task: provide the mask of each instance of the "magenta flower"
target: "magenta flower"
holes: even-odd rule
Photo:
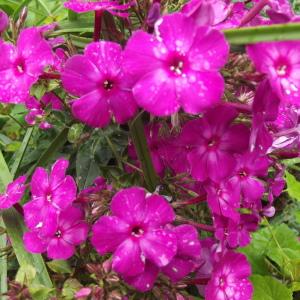
[[[177,240],[177,252],[175,256],[168,265],[162,268],[161,271],[170,278],[173,282],[177,282],[193,271],[199,262],[200,257],[201,253],[201,247],[197,230],[193,226],[189,225],[179,225],[181,226],[174,227],[172,231],[176,234]]]
[[[247,198],[252,200],[256,200],[261,199],[265,190],[263,181],[258,178],[267,176],[269,164],[270,164],[269,160],[267,156],[263,156],[256,152],[246,152],[246,153],[237,157],[237,164],[235,172],[235,175],[231,177],[229,181],[231,182],[233,186],[239,187],[242,198]]]
[[[3,11],[0,8],[0,34],[6,30],[9,24],[9,18],[7,14]]]
[[[256,91],[252,107],[253,114],[251,134],[250,137],[250,151],[256,150],[265,154],[272,145],[273,139],[267,127],[267,124],[276,120],[278,114],[278,110],[280,102],[280,100],[276,92],[272,88],[268,79],[264,79],[259,85]]]
[[[187,16],[192,18],[196,20],[197,25],[202,25],[213,26],[218,24],[224,21],[228,16],[232,8],[232,4],[227,0],[191,0],[184,5],[182,9],[182,13],[186,14]]]
[[[236,253],[232,251],[228,251],[219,262],[216,263],[214,267],[211,279],[207,285],[205,291],[205,299],[223,300],[227,299],[242,300],[251,300],[252,298],[253,289],[250,281],[248,278],[251,273],[251,268],[245,256],[240,253]]]
[[[175,215],[172,208],[163,197],[154,194],[147,196],[144,189],[136,187],[126,189],[122,190],[115,195],[112,200],[111,205],[112,216],[104,216],[99,219],[93,227],[93,232],[92,243],[98,252],[102,255],[109,252],[113,252],[112,266],[115,271],[126,277],[138,276],[144,272],[146,258],[151,263],[159,267],[163,267],[169,264],[172,259],[175,255],[177,250],[177,244],[176,235],[164,226],[175,220]]]
[[[47,129],[52,127],[52,125],[50,124],[45,120],[47,116],[46,111],[46,109],[50,107],[50,109],[59,111],[63,109],[61,102],[55,94],[51,93],[46,93],[41,99],[40,101],[33,97],[29,97],[25,102],[26,107],[29,111],[27,115],[25,117],[25,121],[30,125],[35,125],[38,121],[39,123],[39,127],[42,129]]]
[[[107,125],[110,121],[111,115],[113,115],[118,123],[123,123],[129,120],[135,114],[137,107],[131,92],[132,81],[131,77],[124,73],[122,68],[123,60],[123,56],[121,46],[117,43],[101,41],[103,42],[95,42],[88,45],[85,50],[84,55],[75,55],[68,60],[62,75],[62,80],[64,88],[70,93],[81,98],[74,101],[72,105],[72,110],[73,114],[76,118],[92,127],[102,127]]]
[[[120,5],[119,1],[113,0],[94,1],[80,0],[68,0],[68,1],[64,3],[64,6],[69,9],[77,13],[80,13],[92,11],[107,11],[113,15],[115,15],[121,17],[127,18],[129,15],[127,11],[130,7],[134,5],[133,1],[125,4],[121,3]]]
[[[15,204],[19,202],[22,198],[26,189],[25,183],[26,179],[26,176],[21,176],[17,178],[17,179],[10,183],[8,185],[5,193],[0,195],[0,209],[6,209],[11,207]]]
[[[53,56],[51,48],[47,41],[43,38],[41,30],[36,27],[25,29],[21,32],[17,42],[17,46],[1,41],[0,42],[1,61],[0,70],[1,74],[0,79],[0,102],[9,103],[23,103],[28,97],[30,88],[38,79],[45,68],[53,63]]]
[[[44,234],[52,234],[55,232],[57,225],[57,220],[59,212],[65,210],[76,198],[76,184],[74,180],[71,176],[66,176],[65,173],[69,163],[64,159],[58,159],[52,167],[50,174],[49,176],[44,168],[38,167],[33,174],[31,182],[31,201],[30,201],[24,205],[24,216],[27,227],[31,230],[39,229]]]
[[[247,246],[251,240],[250,233],[256,230],[258,226],[259,219],[257,215],[251,214],[241,214],[238,221],[227,218],[215,216],[214,222],[216,229],[215,234],[216,238],[223,242],[228,246],[232,248],[241,247]]]
[[[26,250],[32,253],[40,253],[47,252],[48,257],[52,259],[68,259],[74,254],[75,250],[75,246],[79,245],[86,240],[89,228],[87,223],[83,222],[83,214],[81,210],[77,208],[73,207],[69,207],[60,213],[59,217],[55,231],[51,234],[44,235],[39,229],[32,231],[26,232],[23,237],[24,243]]]
[[[209,178],[215,181],[219,181],[229,176],[234,169],[236,164],[235,153],[240,153],[246,150],[248,146],[249,136],[248,128],[242,124],[232,124],[238,114],[234,108],[220,106],[210,110],[200,119],[193,120],[186,123],[183,128],[181,138],[181,142],[186,144],[188,148],[188,160],[190,164],[192,177],[200,181],[204,181]]]
[[[300,58],[299,54],[300,48],[300,42],[296,41],[282,41],[280,42],[274,42],[260,43],[253,45],[249,45],[247,48],[247,52],[254,64],[257,70],[267,75],[271,85],[281,98],[282,100],[298,106],[300,106],[300,96],[299,91],[300,79],[299,75],[300,65]]]
[[[124,281],[136,289],[141,292],[145,292],[151,290],[159,273],[159,267],[152,263],[148,260],[146,260],[145,265],[144,271],[140,274],[135,276],[131,276],[131,277],[127,276],[123,277]]]
[[[215,183],[211,182],[204,187],[207,193],[207,200],[209,207],[213,213],[222,216],[235,220],[239,220],[239,215],[238,210],[240,207],[240,188],[232,183],[227,181],[225,183],[224,181],[220,183]]]
[[[226,63],[229,47],[222,33],[208,27],[198,27],[193,20],[179,13],[164,16],[164,17],[157,21],[154,36],[141,31],[135,32],[128,42],[125,49],[125,68],[127,72],[136,78],[136,83],[133,88],[133,93],[138,105],[154,115],[159,116],[166,116],[171,115],[178,111],[181,106],[186,113],[197,114],[219,102],[224,90],[224,81],[219,72],[220,68]]]

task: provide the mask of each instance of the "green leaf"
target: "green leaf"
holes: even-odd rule
[[[300,291],[300,282],[293,282],[291,288],[293,292]]]
[[[41,255],[35,254],[31,254],[25,250],[23,243],[23,235],[26,230],[23,219],[20,215],[14,208],[12,208],[3,211],[2,214],[3,220],[9,237],[16,256],[20,266],[32,265],[36,271],[36,275],[34,279],[34,283],[41,284],[46,285],[44,286],[52,287],[52,283],[46,268],[45,264]],[[12,181],[12,177],[2,154],[0,151],[0,180],[2,187],[5,187],[8,183]]]
[[[269,226],[266,228],[264,228],[253,234],[252,239],[251,245],[253,248],[252,252],[256,252],[256,257],[260,256],[267,257],[278,265],[282,272],[287,276],[294,278],[294,270],[292,261],[300,259],[300,244],[297,238],[297,234],[292,230],[285,224],[281,224],[277,226]]]
[[[157,186],[159,182],[158,177],[155,171],[153,164],[148,147],[144,131],[144,126],[140,115],[130,123],[130,132],[139,160],[141,163],[147,189],[151,192],[153,192]]]
[[[14,179],[16,175],[21,163],[27,148],[29,142],[31,138],[33,131],[33,127],[29,127],[31,128],[28,128],[22,142],[21,146],[18,151],[14,154],[13,159],[12,158],[13,162],[11,169],[11,174]]]
[[[68,262],[69,261],[63,260],[52,260],[54,261],[47,262],[48,267],[53,271],[60,274],[68,274],[72,273],[72,270]]]
[[[36,163],[31,168],[29,172],[30,175],[34,170],[36,166],[46,166],[47,164],[53,157],[62,146],[67,142],[67,138],[69,129],[66,127],[64,127],[51,143],[48,147],[42,154]]]
[[[290,197],[296,200],[300,201],[300,182],[298,182],[296,178],[291,174],[287,171],[285,172],[285,176],[287,187],[287,191]]]
[[[51,288],[41,285],[30,285],[29,287],[29,291],[31,296],[33,299],[34,300],[47,300],[51,298],[51,295],[54,290],[55,289]]]
[[[15,280],[20,283],[20,284],[29,286],[33,281],[36,275],[36,270],[32,265],[28,264],[21,265],[17,273]]]
[[[0,258],[0,293],[3,294],[7,292],[7,256],[4,256]],[[3,248],[7,246],[7,235],[5,234],[1,234],[0,239],[0,248]],[[0,218],[0,226],[3,227],[5,226],[3,220],[1,216]]]
[[[265,258],[263,254],[258,251],[257,250],[253,244],[253,241],[251,244],[246,247],[238,249],[240,250],[238,251],[246,255],[248,260],[251,264],[252,274],[267,275],[269,274],[268,266]]]
[[[291,300],[293,299],[292,295],[292,291],[289,289],[278,280],[270,276],[269,276],[254,275],[250,277],[254,287],[254,292],[252,300]]]
[[[234,29],[227,29],[223,30],[226,37],[230,44],[249,44],[253,43],[269,41],[292,40],[300,40],[300,23],[288,23],[290,24],[285,24],[262,26],[249,27],[245,27]]]
[[[62,296],[67,300],[71,300],[74,299],[74,295],[82,286],[79,282],[78,280],[71,278],[65,281],[62,292]]]

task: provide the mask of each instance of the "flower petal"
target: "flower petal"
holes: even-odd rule
[[[146,200],[145,199],[145,191],[143,188],[135,187],[124,189],[120,191],[112,198],[111,205],[111,210],[114,215],[130,224],[137,225],[135,224],[144,220]]]
[[[136,276],[132,277],[125,277],[124,279],[128,284],[132,286],[136,289],[141,292],[145,292],[151,290],[154,284],[159,272],[159,268],[155,265],[152,263],[148,261],[146,261],[145,269],[144,272]]]
[[[189,72],[186,78],[181,77],[176,80],[176,88],[178,99],[185,112],[192,114],[197,114],[202,112],[208,108],[213,106],[220,102],[224,89],[224,82],[223,78],[219,73],[215,72]]]
[[[132,239],[128,238],[120,245],[114,253],[112,263],[112,267],[116,272],[121,274],[124,276],[135,276],[142,273],[145,268],[145,261],[143,258],[141,250],[138,242]]]
[[[64,70],[62,74],[62,79],[63,87],[70,93],[76,96],[82,96],[89,93],[97,88],[97,84],[99,80],[102,76],[98,68],[86,57],[82,55],[74,55],[66,62]]]
[[[46,251],[47,247],[47,239],[42,239],[39,237],[39,233],[37,232],[31,231],[33,232],[28,232],[24,233],[23,238],[23,240],[26,250],[32,253],[42,253]]]
[[[175,214],[173,209],[170,204],[169,204],[165,198],[159,195],[152,194],[152,195],[146,198],[146,210],[144,219],[144,223],[146,223],[150,225],[150,226],[154,226],[158,227],[174,221],[175,219]]]
[[[111,216],[102,216],[93,226],[92,231],[93,235],[92,236],[91,241],[96,250],[102,255],[110,252],[114,252],[118,246],[122,243],[128,238],[129,234],[129,225],[127,224],[117,217]]]
[[[47,256],[52,259],[67,259],[71,257],[74,253],[75,251],[75,247],[72,245],[63,240],[63,238],[52,238],[49,242],[47,249]]]
[[[137,104],[149,112],[156,116],[167,116],[173,114],[179,110],[180,106],[177,100],[175,85],[175,81],[171,78],[170,78],[169,74],[162,69],[158,69],[154,71],[149,73],[148,73],[141,78],[136,84],[133,89],[133,93],[136,100]]]
[[[170,263],[170,262],[175,255],[177,250],[177,240],[175,234],[174,234],[168,230],[162,229],[157,229],[146,233],[140,240],[140,245],[144,255],[148,259],[154,263],[159,267],[163,267]]]
[[[104,96],[100,94],[100,90],[95,90],[83,96],[77,100],[73,102],[72,107],[72,112],[75,117],[84,123],[92,127],[103,127],[107,125],[110,121],[109,107],[108,106],[107,100]]]

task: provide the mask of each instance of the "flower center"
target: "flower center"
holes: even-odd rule
[[[289,75],[290,71],[290,65],[286,58],[280,58],[275,64],[275,70],[276,74],[280,77],[284,77]]]
[[[47,193],[46,198],[46,199],[48,202],[52,202],[52,197],[51,193]]]
[[[288,66],[286,65],[282,65],[278,66],[276,70],[277,70],[277,74],[280,76],[285,76],[287,73]]]
[[[103,88],[108,91],[112,90],[113,86],[113,82],[109,80],[105,80],[103,83]]]
[[[60,238],[61,238],[62,234],[63,233],[59,230],[57,230],[55,234],[55,237]]]
[[[176,74],[177,75],[182,75],[183,71],[184,64],[183,61],[180,60],[175,62],[170,66],[170,70]]]
[[[224,276],[221,276],[219,279],[219,285],[220,287],[224,287],[225,285],[225,281],[226,283]]]
[[[248,174],[246,170],[243,169],[238,172],[240,173],[238,173],[240,178],[244,178],[248,176]]]
[[[22,58],[18,58],[15,62],[15,71],[16,75],[21,75],[25,73],[25,71],[26,67],[25,62]]]
[[[144,234],[144,230],[140,227],[138,226],[136,226],[132,228],[131,235],[137,237],[139,237],[143,235]]]

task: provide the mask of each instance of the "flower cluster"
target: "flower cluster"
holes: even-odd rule
[[[175,214],[172,208],[163,197],[155,194],[147,195],[143,188],[132,187],[118,192],[113,198],[111,204],[112,216],[102,216],[93,227],[93,232],[92,243],[98,252],[102,255],[113,252],[112,265],[113,269],[118,273],[131,285],[141,291],[146,291],[151,289],[160,270],[173,281],[178,281],[191,272],[194,268],[200,256],[200,251],[201,247],[197,231],[192,225],[183,225],[175,227],[171,225],[175,218]]]
[[[71,176],[65,175],[66,170],[68,166],[68,161],[64,159],[58,159],[52,167],[49,176],[44,168],[38,167],[34,173],[30,184],[31,188],[31,200],[24,205],[24,216],[25,222],[30,231],[24,234],[24,242],[27,250],[34,253],[41,253],[47,251],[48,257],[55,259],[66,259],[72,256],[75,250],[75,246],[80,244],[86,240],[88,231],[88,226],[83,219],[83,214],[81,210],[72,206],[73,201],[76,199],[76,184]]]

